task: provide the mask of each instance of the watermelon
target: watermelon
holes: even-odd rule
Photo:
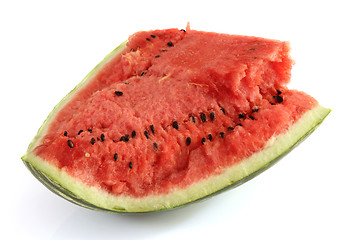
[[[312,97],[300,91],[290,90],[286,86],[290,80],[293,62],[289,55],[290,48],[288,42],[249,36],[223,34],[191,30],[188,26],[186,30],[172,29],[137,32],[112,52],[98,65],[55,107],[39,130],[22,159],[34,176],[53,192],[74,203],[87,208],[112,212],[147,212],[175,208],[204,199],[243,183],[270,167],[314,131],[329,113],[329,109],[323,107]]]

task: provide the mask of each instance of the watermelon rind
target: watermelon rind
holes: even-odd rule
[[[284,133],[277,136],[273,136],[262,150],[254,154],[248,158],[239,160],[237,164],[224,170],[219,174],[207,178],[192,184],[185,188],[181,189],[172,189],[166,194],[153,195],[142,197],[116,196],[98,188],[86,185],[55,166],[54,166],[32,153],[32,151],[40,142],[42,138],[46,133],[49,125],[56,114],[82,87],[98,73],[100,69],[125,49],[126,41],[115,49],[108,55],[66,96],[58,103],[49,115],[30,144],[27,152],[22,158],[23,162],[32,174],[51,191],[65,199],[80,206],[95,210],[118,213],[135,213],[156,211],[173,209],[206,199],[227,190],[238,186],[258,175],[273,165],[297,146],[317,128],[332,110],[325,108],[318,104],[304,114]]]

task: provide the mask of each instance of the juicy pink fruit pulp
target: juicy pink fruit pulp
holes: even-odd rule
[[[58,112],[41,143],[34,151],[39,156],[65,171],[72,176],[91,186],[97,186],[114,194],[121,194],[137,197],[167,192],[174,188],[182,188],[209,176],[219,174],[226,168],[250,156],[261,149],[272,136],[276,136],[284,132],[305,112],[317,104],[313,98],[303,93],[287,89],[285,85],[289,82],[292,62],[288,55],[289,49],[288,44],[284,42],[253,37],[220,34],[187,30],[168,29],[136,33],[130,37],[125,49],[109,63]]]

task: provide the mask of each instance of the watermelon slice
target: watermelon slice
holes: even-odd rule
[[[84,80],[55,107],[39,130],[22,159],[30,171],[49,189],[67,200],[88,208],[113,212],[145,212],[176,208],[205,198],[239,185],[267,169],[307,137],[324,119],[330,112],[309,95],[286,87],[291,75],[292,60],[289,56],[289,43],[255,37],[212,33],[192,30],[189,27],[185,30],[172,29],[137,32],[110,54],[86,76]]]

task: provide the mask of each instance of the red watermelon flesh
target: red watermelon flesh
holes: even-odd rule
[[[271,139],[284,133],[305,113],[318,105],[317,100],[302,92],[287,89],[286,85],[290,80],[292,61],[289,56],[289,44],[285,42],[254,37],[213,33],[190,30],[169,29],[138,32],[131,36],[124,49],[108,63],[57,112],[32,153],[87,185],[101,189],[113,195],[139,198],[153,195],[169,193],[175,189],[181,189],[212,176],[221,174],[225,169],[234,165],[262,150]]]

